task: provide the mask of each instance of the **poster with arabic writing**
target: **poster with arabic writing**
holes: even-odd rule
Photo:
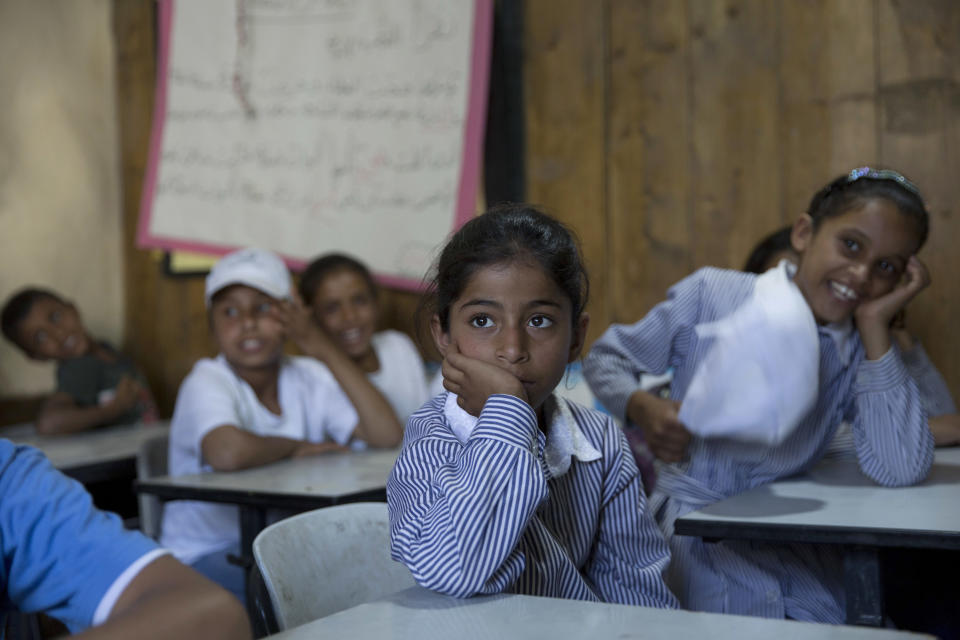
[[[487,90],[492,0],[205,0],[201,2],[161,1],[158,83],[150,157],[142,202],[138,239],[140,246],[221,254],[243,245],[274,249],[296,267],[329,250],[358,256],[388,285],[415,288],[446,235],[475,213]]]

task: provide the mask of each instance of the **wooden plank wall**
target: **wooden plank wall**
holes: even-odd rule
[[[934,284],[909,307],[908,326],[920,337],[956,395],[960,397],[960,341],[949,318],[960,316],[960,300],[953,277],[960,260],[951,246],[960,235],[957,205],[960,200],[960,4],[945,0],[526,0],[526,95],[529,198],[547,207],[581,233],[593,284],[591,340],[611,322],[634,322],[662,298],[671,284],[700,266],[740,267],[757,239],[801,214],[814,191],[835,176],[864,164],[895,167],[920,184],[933,214],[931,239],[920,255],[933,270]]]
[[[663,297],[668,286],[701,265],[740,266],[757,238],[796,218],[818,186],[855,165],[875,164],[897,168],[918,181],[934,214],[932,238],[922,255],[934,272],[934,285],[910,306],[907,325],[923,340],[957,396],[960,390],[960,339],[950,328],[960,309],[952,274],[960,265],[951,245],[960,234],[956,204],[960,199],[960,76],[960,4],[946,0],[524,0],[527,199],[542,205],[578,230],[592,275],[592,340],[611,322],[633,322]],[[155,255],[132,248],[148,141],[154,82],[153,3],[149,0],[115,0],[127,255],[127,350],[144,365],[164,412],[171,410],[178,384],[196,358],[211,353],[202,298],[202,280],[165,278]],[[383,294],[384,325],[411,330],[416,297],[388,290]]]

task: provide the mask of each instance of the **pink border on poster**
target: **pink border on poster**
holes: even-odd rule
[[[456,230],[474,216],[480,175],[492,39],[493,0],[474,0],[474,28],[471,47],[470,82],[458,194],[451,232]],[[173,14],[175,9],[175,0],[159,0],[159,30],[160,44],[152,128],[148,164],[143,187],[137,234],[137,247],[187,251],[215,255],[223,255],[237,248],[157,235],[149,231],[160,161],[166,111]],[[376,280],[385,287],[417,291],[423,291],[426,284],[420,280],[399,276],[376,274]],[[304,260],[282,256],[291,269],[300,270],[307,264]]]

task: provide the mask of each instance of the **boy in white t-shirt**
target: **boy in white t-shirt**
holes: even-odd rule
[[[206,280],[206,298],[211,331],[221,353],[216,358],[199,360],[180,387],[171,426],[168,472],[172,475],[238,470],[267,464],[285,458],[345,450],[350,445],[396,446],[402,434],[395,424],[378,419],[377,407],[353,406],[327,368],[313,357],[288,357],[282,352],[286,338],[291,337],[306,354],[311,356],[317,341],[325,339],[314,326],[307,311],[289,300],[292,286],[288,270],[277,256],[265,250],[245,249],[227,255],[214,266]],[[236,507],[205,502],[175,501],[165,507],[161,540],[176,556],[243,599],[243,571],[226,561],[226,554],[239,552],[238,517]]]

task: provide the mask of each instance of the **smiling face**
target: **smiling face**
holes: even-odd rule
[[[874,198],[839,215],[823,219],[818,229],[814,230],[811,217],[805,214],[795,223],[791,237],[794,249],[800,254],[798,270],[794,278],[819,324],[843,321],[850,317],[860,303],[882,296],[892,290],[901,279],[909,259],[918,249],[919,237],[916,223],[897,209],[888,199]]]
[[[237,374],[243,377],[245,372],[276,366],[282,357],[285,334],[283,326],[271,314],[276,301],[266,294],[245,285],[232,285],[214,294],[210,310],[211,328],[218,347]]]
[[[574,325],[570,299],[539,266],[519,259],[508,263],[481,267],[469,279],[460,294],[449,307],[449,328],[444,332],[437,319],[433,324],[433,335],[442,354],[452,344],[456,344],[462,354],[497,366],[513,374],[524,386],[531,406],[537,411],[560,381],[568,363],[578,356],[586,332],[587,316],[583,313]]]
[[[31,358],[42,360],[65,360],[82,356],[90,350],[92,343],[74,305],[49,297],[41,297],[34,302],[26,316],[21,321],[18,328],[19,344]]]
[[[375,295],[365,277],[350,269],[339,269],[324,277],[318,284],[312,295],[312,308],[314,317],[319,325],[335,342],[346,353],[356,361],[360,362],[372,355],[371,340],[376,329],[378,312]]]

